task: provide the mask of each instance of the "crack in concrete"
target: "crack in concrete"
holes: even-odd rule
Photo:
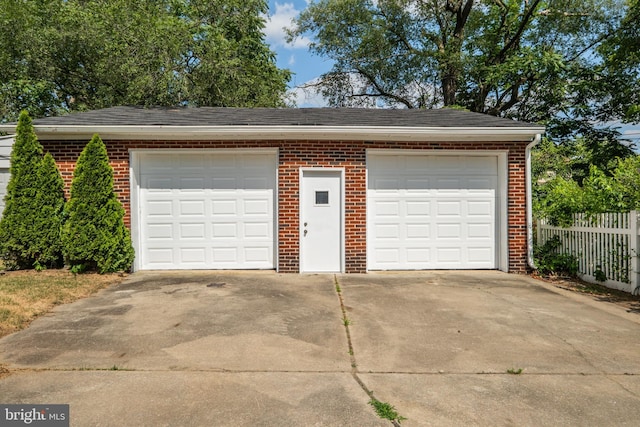
[[[54,368],[50,367],[38,368],[9,367],[5,366],[1,373],[26,372],[138,372],[192,372],[237,374],[248,373],[272,373],[277,374],[281,373],[308,374],[351,374],[386,375],[444,376],[500,376],[511,377],[515,375],[504,372],[492,372],[488,371],[474,372],[440,372],[418,371],[371,371],[364,372],[354,369],[349,371],[341,370],[271,370],[259,369],[253,370],[247,369],[207,368],[163,368],[153,369],[118,367],[114,369],[110,367],[104,367]],[[640,373],[619,372],[599,373],[565,372],[524,372],[515,376],[525,377],[550,376],[608,377],[633,377],[640,376]]]
[[[637,398],[639,398],[640,396],[632,390],[626,387],[621,383],[615,380],[614,377],[620,376],[622,375],[616,375],[608,376],[610,375],[605,375],[606,379],[615,384],[619,387],[624,391],[628,393]],[[632,374],[626,374],[622,376],[629,376]]]
[[[343,318],[343,324],[344,326],[348,344],[348,348],[351,364],[351,374],[353,378],[360,387],[367,395],[371,402],[378,401],[375,397],[373,392],[358,375],[360,373],[357,366],[357,363],[349,326],[350,324],[350,318],[348,320],[346,308],[337,275],[334,275],[334,282],[336,293],[338,297]],[[400,423],[395,420],[389,420],[394,427],[400,427]]]

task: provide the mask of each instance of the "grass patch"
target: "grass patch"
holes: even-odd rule
[[[399,415],[394,406],[388,403],[379,401],[373,397],[368,403],[375,409],[375,411],[380,418],[389,420],[398,424],[399,424],[404,420],[406,420],[406,418]]]
[[[13,271],[0,274],[0,337],[4,336],[22,329],[39,316],[48,312],[57,305],[69,303],[88,296],[112,284],[118,283],[124,280],[124,276],[117,274],[90,274],[74,275],[70,272],[65,270],[48,270],[39,272],[31,270],[27,271]]]
[[[507,370],[507,373],[513,375],[520,375],[523,371],[523,369],[521,368],[515,369],[517,368],[511,368]]]

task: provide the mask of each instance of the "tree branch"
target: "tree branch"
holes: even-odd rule
[[[366,78],[369,83],[379,92],[381,96],[387,97],[401,103],[410,109],[415,108],[413,104],[407,99],[395,94],[385,91],[383,87],[376,81],[374,77],[365,71],[357,67],[355,67],[357,73],[361,74],[362,76]]]
[[[494,65],[503,62],[506,57],[507,52],[512,49],[515,44],[518,43],[523,33],[531,19],[535,10],[539,4],[541,0],[535,0],[526,12],[521,21],[518,29],[514,35],[509,41],[496,56],[490,63]]]

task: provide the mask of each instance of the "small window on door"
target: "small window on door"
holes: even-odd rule
[[[316,191],[315,194],[315,204],[318,205],[328,205],[329,203],[329,192],[327,191]]]

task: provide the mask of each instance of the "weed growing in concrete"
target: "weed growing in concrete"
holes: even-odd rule
[[[523,371],[523,369],[522,368],[514,369],[516,368],[511,368],[507,370],[507,372],[508,374],[517,375],[521,374]]]
[[[406,418],[399,415],[394,406],[388,403],[380,401],[372,397],[369,403],[374,409],[379,417],[383,419],[387,419],[395,423],[400,424],[402,420],[406,420]]]

